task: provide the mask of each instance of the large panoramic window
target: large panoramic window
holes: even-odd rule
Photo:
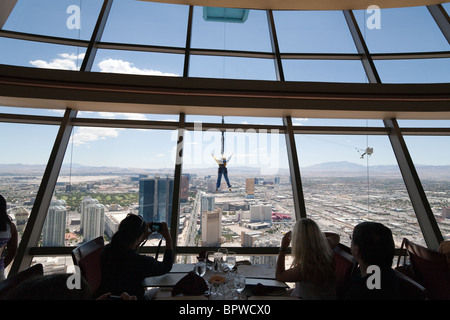
[[[296,142],[306,207],[307,216],[317,220],[323,230],[338,233],[341,237],[341,242],[350,246],[350,235],[357,224],[364,221],[374,221],[383,223],[392,230],[396,246],[400,246],[402,239],[406,236],[412,241],[424,244],[422,235],[394,155],[387,136],[335,135],[296,135]]]
[[[247,18],[241,22],[216,21],[213,15],[209,17],[205,7],[194,7],[194,13],[192,31],[192,41],[191,48],[214,49],[248,51],[253,51],[272,52],[266,13],[264,10],[249,10]]]
[[[189,76],[194,77],[219,78],[228,79],[267,80],[276,80],[274,61],[271,59],[243,58],[237,57],[211,56],[195,55],[190,56],[190,67]]]
[[[37,1],[33,0],[18,0],[3,29],[11,31],[74,39],[90,40],[103,2],[102,0],[41,0]]]
[[[36,197],[58,130],[58,126],[39,125],[4,123],[0,123],[0,144],[4,150],[0,159],[0,194],[7,200],[7,213],[13,220],[17,226],[20,242],[34,204]]]
[[[276,29],[280,50],[283,53],[356,53],[356,49],[343,15],[341,11],[273,11]]]
[[[145,52],[114,50],[99,50],[97,53],[92,70],[96,72],[131,74],[144,75],[169,76],[182,76],[183,70],[184,56],[177,54]]]
[[[270,130],[246,128],[240,129],[227,129],[223,134],[217,129],[202,131],[200,126],[193,131],[186,132],[183,156],[183,173],[190,186],[185,198],[181,197],[180,220],[184,225],[178,241],[179,246],[189,246],[258,247],[275,247],[279,246],[283,232],[290,229],[295,219],[291,186],[287,160],[287,153],[284,135],[275,129]],[[219,167],[223,154],[226,161],[228,184]],[[224,146],[222,154],[222,141],[224,141]]]
[[[344,82],[365,83],[367,80],[361,61],[355,60],[303,60],[285,59],[283,62],[283,69],[286,81],[307,81],[330,82]]]
[[[2,64],[50,69],[70,70],[75,71],[80,69],[85,53],[86,49],[84,48],[38,42],[13,39],[0,37],[0,45],[2,49],[0,52],[0,60]]]
[[[367,10],[356,11],[355,16],[369,50],[372,53],[392,53],[415,52],[448,51],[450,46],[425,6],[420,7],[382,9],[379,13],[380,19],[375,21],[374,11],[367,13]]]
[[[173,190],[173,179],[175,159],[176,132],[169,130],[126,129],[110,127],[75,127],[72,134],[55,190],[55,195],[47,216],[56,215],[65,216],[65,223],[54,223],[51,228],[65,230],[65,239],[57,246],[74,246],[99,236],[104,236],[107,242],[117,230],[119,223],[129,213],[142,215],[146,221],[166,222],[170,225],[171,206]],[[159,238],[155,237],[147,241],[146,245],[152,246],[158,244]],[[46,235],[44,228],[43,237],[60,234],[56,229]],[[56,241],[43,239],[44,244]],[[152,116],[142,114],[141,119]]]
[[[448,148],[442,147],[450,144],[450,136],[405,136],[405,140],[428,200],[441,232],[446,240],[450,235],[450,179],[449,168],[450,164],[448,152]]]
[[[398,60],[379,60],[374,62],[381,79],[382,83],[450,83],[450,73],[446,72],[442,73],[441,70],[450,70],[450,58],[444,58],[440,59],[420,59]]]
[[[189,7],[187,6],[129,0],[114,0],[102,38],[102,42],[114,42],[149,45],[183,47],[186,45],[187,24]]]

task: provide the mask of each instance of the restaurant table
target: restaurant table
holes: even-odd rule
[[[270,288],[273,293],[277,295],[284,293],[289,286],[284,282],[279,281],[275,279],[275,268],[269,267],[265,265],[238,265],[236,272],[246,276],[246,287],[244,296],[252,295],[252,288]],[[156,287],[160,288],[159,297],[166,297],[171,294],[171,289],[184,277],[190,272],[194,270],[194,264],[174,264],[171,271],[168,273],[160,276],[148,277],[143,282],[143,286],[148,287]],[[218,273],[208,269],[203,277],[207,283],[211,276],[218,274],[226,276],[226,273],[220,272]]]

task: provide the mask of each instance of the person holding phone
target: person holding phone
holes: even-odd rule
[[[142,285],[143,280],[148,277],[162,275],[168,273],[171,269],[173,265],[173,260],[172,239],[166,222],[159,223],[145,222],[141,216],[133,214],[128,214],[126,218],[120,223],[118,231],[113,236],[110,243],[105,246],[101,254],[101,261],[102,279],[100,287],[95,294],[99,296],[104,293],[109,292],[113,295],[119,295],[125,292],[130,295],[134,295],[139,299],[151,299],[150,292],[146,292],[145,288]],[[160,233],[165,240],[166,245],[163,260],[159,261],[153,257],[138,253],[138,249],[142,243],[146,241],[147,237],[154,232]]]

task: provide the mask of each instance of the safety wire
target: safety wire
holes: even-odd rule
[[[369,214],[370,210],[370,186],[369,165],[369,159],[370,155],[368,153],[366,156],[367,165],[366,163],[367,173],[367,211]],[[367,43],[366,32],[367,27],[366,22],[367,24],[367,18],[366,16],[367,10],[364,10],[363,32],[363,38],[366,43]],[[366,138],[366,150],[368,150],[369,146],[369,136],[367,133]],[[364,78],[366,83],[368,83],[368,79],[366,75]],[[368,119],[366,119],[366,126],[368,129]]]

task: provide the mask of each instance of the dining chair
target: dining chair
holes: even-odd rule
[[[79,261],[84,257],[93,252],[99,249],[104,247],[104,238],[101,236],[98,237],[93,239],[85,243],[84,243],[72,250],[71,254],[74,265],[78,265]]]
[[[425,287],[420,284],[403,273],[398,271],[394,269],[394,271],[399,281],[399,287],[401,295],[401,299],[406,300],[424,300],[428,299],[428,293]]]
[[[405,247],[408,253],[414,278],[415,282],[416,281],[426,288],[430,299],[437,300],[450,300],[450,273],[446,257],[443,253],[421,246],[406,239],[405,242]]]
[[[85,243],[79,246],[72,251],[72,257],[74,264],[79,267],[81,274],[85,279],[88,283],[91,288],[93,295],[99,287],[101,282],[101,267],[100,258],[101,252],[104,246],[104,240],[102,236],[100,236]]]
[[[43,264],[36,264],[28,268],[9,277],[0,283],[0,299],[6,296],[7,293],[18,285],[25,281],[38,277],[43,276]]]
[[[336,273],[336,281],[337,295],[340,296],[344,291],[353,274],[357,268],[357,263],[355,258],[347,251],[345,247],[338,245],[333,249]]]

